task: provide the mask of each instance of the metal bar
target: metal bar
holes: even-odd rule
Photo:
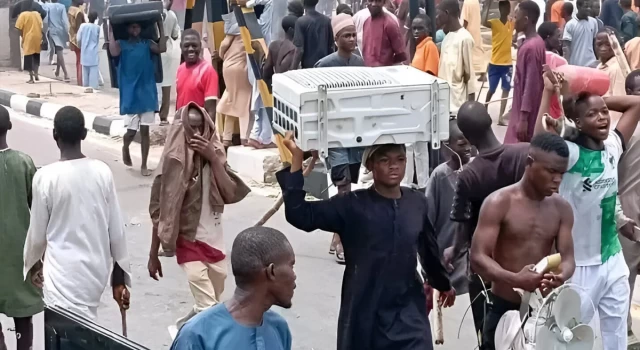
[[[249,58],[250,65],[264,106],[272,123],[273,105],[273,97],[262,77],[261,69],[262,61],[268,52],[268,49],[260,30],[250,30],[250,28],[260,28],[254,10],[251,8],[241,7],[237,5],[232,5],[232,9],[239,27],[245,50]],[[282,163],[290,163],[292,158],[291,154],[283,143],[284,135],[279,134],[274,130],[275,143],[277,146]],[[254,49],[258,48],[261,52]]]

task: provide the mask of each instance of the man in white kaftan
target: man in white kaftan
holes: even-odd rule
[[[30,225],[24,249],[24,276],[43,258],[44,298],[46,304],[62,307],[94,321],[97,317],[97,311],[102,293],[109,282],[112,269],[117,268],[124,271],[124,281],[118,282],[114,280],[111,284],[121,283],[131,286],[131,276],[124,227],[112,174],[108,166],[101,161],[87,158],[60,161],[49,165],[38,170],[33,180],[33,195]]]

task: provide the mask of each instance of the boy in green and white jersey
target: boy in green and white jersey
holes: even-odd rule
[[[564,97],[563,106],[566,116],[575,123],[580,135],[573,141],[566,141],[569,148],[569,169],[563,178],[558,192],[571,204],[574,214],[573,234],[576,268],[571,281],[584,289],[582,304],[583,317],[588,321],[593,314],[591,300],[600,314],[600,325],[604,350],[622,350],[627,348],[627,315],[629,307],[629,271],[623,256],[616,223],[616,200],[618,189],[618,162],[640,119],[640,96],[613,96],[605,98],[588,93],[581,93],[576,96]],[[544,131],[543,122],[544,116],[549,110],[549,101],[556,88],[549,78],[550,74],[546,72],[544,92],[535,133]],[[611,121],[609,110],[623,113],[615,129],[610,130]],[[547,124],[554,124],[552,118],[546,118]]]

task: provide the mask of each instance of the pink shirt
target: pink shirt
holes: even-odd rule
[[[176,102],[176,111],[190,102],[194,102],[204,108],[205,100],[218,99],[219,94],[218,77],[217,73],[210,63],[200,58],[200,62],[188,67],[185,62],[181,64],[177,71],[176,88],[177,95]]]
[[[552,69],[568,64],[567,60],[561,56],[555,53],[546,50],[545,56],[546,54],[546,64]],[[562,109],[559,102],[556,94],[554,94],[550,103],[550,114],[554,119],[558,119],[562,114]]]
[[[404,40],[401,35],[398,24],[394,17],[383,12],[382,15],[375,18],[371,17],[365,21],[363,31],[363,58],[366,66],[372,67],[385,66],[389,66],[403,62],[406,58]]]

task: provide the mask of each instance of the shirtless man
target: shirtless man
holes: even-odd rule
[[[494,338],[497,325],[503,314],[510,310],[520,310],[521,297],[512,289],[517,288],[530,292],[540,287],[544,294],[559,286],[572,276],[575,266],[572,236],[573,214],[570,204],[557,194],[563,175],[567,170],[569,151],[563,139],[556,135],[545,133],[534,137],[530,144],[529,154],[523,178],[519,182],[494,192],[484,202],[481,208],[478,224],[473,238],[470,256],[472,267],[484,280],[493,281],[490,298],[494,304],[485,318],[481,350],[495,350]],[[544,275],[531,271],[535,264],[551,253],[555,241],[557,251],[563,256],[559,274],[548,273]]]

